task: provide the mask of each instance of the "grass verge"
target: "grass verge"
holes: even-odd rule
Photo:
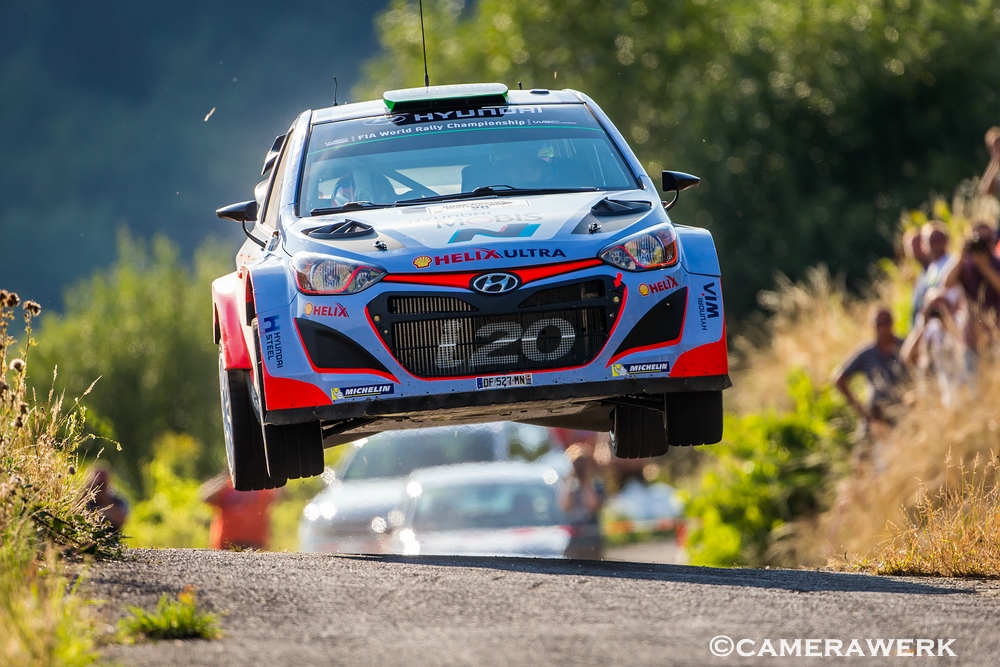
[[[26,389],[31,338],[31,321],[41,311],[38,305],[29,301],[22,305],[18,296],[0,289],[0,666],[89,665],[97,660],[98,627],[63,561],[66,554],[90,554],[112,556],[118,552],[117,539],[95,513],[87,511],[83,482],[77,473],[77,450],[85,440],[85,412],[78,403],[64,407],[63,399],[52,392],[41,402]],[[24,344],[18,348],[7,327],[19,310],[26,323]]]
[[[217,615],[201,611],[197,607],[197,593],[195,587],[187,586],[174,600],[165,594],[161,596],[154,611],[150,612],[138,607],[129,607],[130,615],[119,621],[119,637],[122,642],[130,643],[142,639],[156,640],[179,639],[215,639],[221,636]]]

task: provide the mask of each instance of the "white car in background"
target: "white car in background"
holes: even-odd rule
[[[548,432],[544,428],[505,422],[490,424],[453,426],[403,431],[389,431],[352,443],[345,459],[337,469],[324,473],[329,485],[305,507],[299,528],[300,550],[309,552],[386,553],[389,532],[401,523],[402,517],[398,510],[405,497],[406,477],[414,471],[426,467],[507,460],[513,449],[535,450],[548,444]]]
[[[401,524],[392,534],[389,544],[390,552],[405,555],[509,556],[549,558],[600,558],[602,554],[600,529],[597,523],[573,524],[560,506],[561,476],[556,467],[543,460],[533,463],[516,461],[457,465],[416,471],[406,481]]]

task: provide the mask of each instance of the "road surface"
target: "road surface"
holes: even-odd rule
[[[811,571],[718,569],[616,562],[549,561],[507,558],[389,557],[181,550],[135,550],[122,562],[100,563],[89,569],[87,591],[113,622],[127,604],[152,608],[161,593],[176,593],[193,583],[206,608],[223,613],[224,638],[217,641],[177,641],[107,648],[108,661],[126,666],[195,665],[215,666],[408,665],[574,665],[900,664],[897,657],[837,657],[835,649],[848,652],[852,638],[870,656],[866,639],[925,639],[947,657],[925,657],[919,662],[991,666],[1000,663],[1000,582],[890,578]],[[916,643],[892,644],[891,653],[915,651]],[[805,658],[807,651],[830,652],[829,658]],[[786,658],[769,655],[768,645],[777,653],[787,648]],[[794,657],[796,638],[800,657]]]

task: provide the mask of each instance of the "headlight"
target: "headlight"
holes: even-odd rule
[[[667,223],[627,238],[602,250],[599,254],[600,259],[609,264],[628,271],[638,271],[664,268],[674,266],[678,260],[676,234],[671,224]]]
[[[308,294],[353,294],[364,290],[378,282],[386,275],[386,271],[379,267],[313,253],[298,253],[291,259],[291,265],[295,272],[299,290]]]

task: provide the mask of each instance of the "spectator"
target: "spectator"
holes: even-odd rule
[[[957,388],[967,381],[965,357],[964,331],[959,304],[960,295],[954,299],[954,289],[946,292],[942,286],[929,289],[925,301],[917,319],[917,323],[902,346],[900,356],[906,365],[919,369],[925,376],[934,376],[943,405],[952,405]]]
[[[210,528],[210,547],[214,549],[247,548],[262,550],[266,549],[270,538],[270,507],[276,493],[272,490],[251,491],[243,492],[234,490],[228,473],[223,473],[205,483],[199,491],[199,498],[213,507],[213,517]]]
[[[961,256],[953,260],[947,271],[944,283],[945,288],[961,286],[969,306],[965,335],[970,371],[980,347],[990,338],[997,325],[997,314],[1000,310],[1000,260],[992,252],[995,242],[995,233],[992,227],[984,222],[978,222],[964,245]]]
[[[120,532],[128,516],[128,505],[122,496],[115,491],[112,485],[111,472],[106,468],[96,466],[90,470],[85,485],[88,498],[86,509],[93,512],[100,512],[104,519],[116,533]]]
[[[905,255],[914,259],[921,265],[921,269],[925,270],[928,266],[930,262],[930,258],[925,251],[922,238],[922,229],[910,229],[905,232],[903,236],[903,250]]]
[[[1000,127],[991,127],[987,132],[985,136],[985,143],[990,155],[990,161],[980,180],[980,193],[985,196],[990,195],[996,196],[1000,191]]]
[[[603,486],[596,474],[596,466],[590,450],[579,444],[575,444],[566,449],[566,455],[569,459],[572,467],[563,481],[559,501],[561,506],[574,530],[574,534],[566,551],[566,557],[573,558],[598,559],[602,557],[603,549],[599,519],[600,511],[604,501]]]
[[[892,426],[891,408],[900,402],[902,386],[907,378],[907,373],[900,356],[902,341],[893,333],[893,318],[890,312],[885,308],[878,310],[874,321],[876,333],[875,341],[856,350],[835,373],[834,381],[838,389],[862,419],[866,430],[876,422]],[[870,393],[867,404],[862,404],[854,394],[849,385],[851,378],[858,373],[864,374],[869,383]]]
[[[927,259],[924,269],[917,280],[914,288],[910,328],[916,326],[918,317],[924,305],[924,297],[928,290],[935,288],[944,283],[951,257],[948,252],[949,236],[942,226],[928,223],[923,229],[919,237],[922,251]]]

